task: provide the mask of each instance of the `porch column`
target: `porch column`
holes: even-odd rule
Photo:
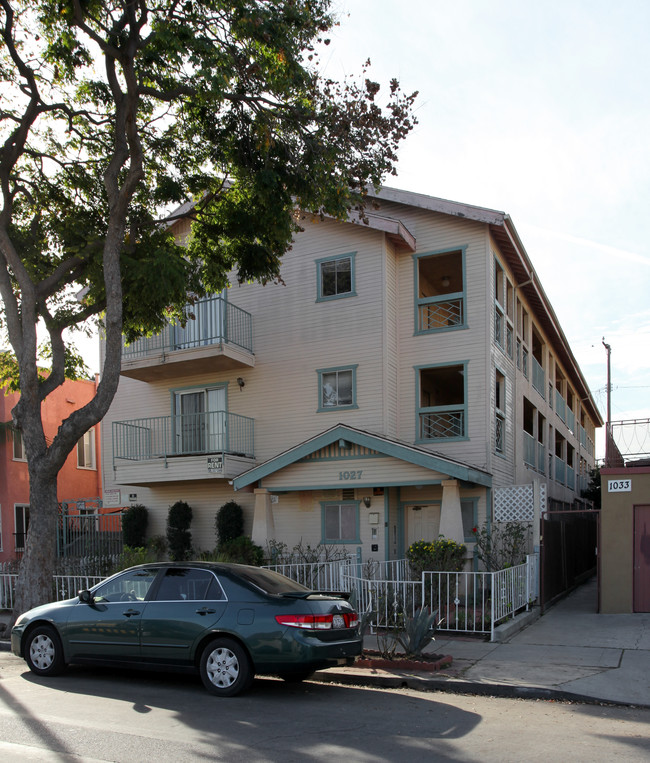
[[[268,540],[275,539],[275,534],[273,512],[269,492],[265,489],[254,489],[255,501],[252,534],[252,542],[265,548]]]
[[[464,543],[464,536],[462,520],[459,485],[457,480],[442,480],[443,491],[439,532],[443,536],[460,544]]]

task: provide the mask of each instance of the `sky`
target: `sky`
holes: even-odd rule
[[[392,77],[398,78],[405,92],[419,91],[416,113],[419,123],[400,150],[397,176],[386,180],[390,186],[507,212],[511,217],[605,419],[607,355],[602,340],[611,346],[612,420],[650,417],[650,60],[650,3],[645,0],[545,0],[535,3],[518,0],[334,0],[340,22],[323,57],[323,71],[334,79],[357,74],[366,58],[371,58],[371,77],[386,85]]]
[[[419,123],[401,149],[397,176],[388,178],[386,185],[507,212],[511,216],[602,414],[606,413],[606,354],[602,338],[611,346],[612,382],[612,419],[650,418],[650,55],[650,3],[645,0],[545,0],[536,3],[513,0],[333,0],[340,21],[321,57],[324,74],[335,79],[359,74],[366,58],[372,61],[371,76],[385,86],[396,76],[406,92],[419,91],[416,113]]]

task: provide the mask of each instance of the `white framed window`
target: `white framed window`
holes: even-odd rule
[[[355,287],[355,253],[348,254],[320,259],[316,261],[317,269],[317,301],[326,301],[345,297],[356,296]]]
[[[95,430],[91,427],[77,443],[77,467],[81,469],[88,469],[92,470],[96,469],[95,450]]]
[[[14,547],[15,551],[24,551],[29,524],[29,505],[16,504],[14,507]]]
[[[359,501],[347,501],[345,502],[321,502],[322,518],[322,543],[360,543],[359,522]]]
[[[227,450],[227,392],[224,384],[202,388],[192,388],[173,390],[172,395],[174,422],[174,452],[178,454],[217,453]]]
[[[13,438],[13,460],[26,461],[26,456],[21,431],[13,428],[12,432]]]
[[[356,365],[350,366],[317,370],[319,389],[319,412],[324,411],[357,408],[356,399]]]

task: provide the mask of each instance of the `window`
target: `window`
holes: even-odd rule
[[[475,542],[475,538],[473,530],[478,524],[478,498],[461,498],[461,512],[464,538],[465,542]]]
[[[356,296],[355,285],[354,253],[317,260],[317,276],[318,292],[317,301],[323,301],[352,296]]]
[[[226,600],[222,589],[215,576],[211,571],[193,568],[171,568],[166,571],[155,597],[157,601],[193,601],[208,600],[215,601]]]
[[[152,584],[157,576],[159,570],[155,568],[139,569],[128,571],[102,584],[93,590],[93,594],[96,600],[105,602],[144,601]]]
[[[465,365],[443,366],[427,367],[416,369],[419,388],[418,428],[420,440],[441,440],[466,438],[466,372]]]
[[[505,395],[505,377],[498,369],[495,374],[495,449],[497,453],[504,454],[505,450],[505,412],[506,408]]]
[[[357,408],[356,401],[356,366],[318,370],[319,394],[319,411],[336,410]]]
[[[322,503],[322,527],[323,543],[360,543],[359,532],[359,501],[350,502],[332,502]]]
[[[448,251],[415,256],[416,292],[415,296],[416,316],[416,334],[421,333],[461,328],[465,326],[465,287],[464,264],[464,248],[454,251]]]
[[[96,469],[95,456],[95,432],[94,428],[89,429],[77,443],[77,464],[78,468],[89,469]]]
[[[22,437],[21,431],[13,428],[13,459],[16,460],[25,461],[26,459]]]
[[[15,505],[14,510],[14,525],[15,529],[14,534],[14,546],[16,551],[24,551],[29,524],[29,505]]]

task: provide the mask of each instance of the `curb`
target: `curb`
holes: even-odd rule
[[[566,702],[595,705],[608,705],[622,707],[645,708],[650,709],[650,705],[625,702],[601,698],[560,690],[538,687],[480,683],[451,678],[439,678],[415,675],[411,673],[384,672],[380,673],[372,673],[351,669],[345,672],[330,669],[323,671],[317,671],[310,680],[325,683],[336,683],[347,685],[367,686],[379,688],[407,688],[420,691],[436,691],[444,693],[516,699],[527,699]]]

